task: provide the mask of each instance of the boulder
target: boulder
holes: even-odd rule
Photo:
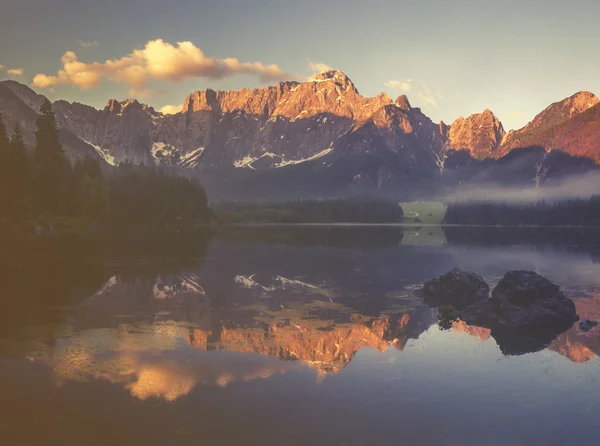
[[[589,320],[588,321],[587,319],[580,322],[579,327],[582,331],[587,332],[591,330],[598,325],[598,322]]]
[[[487,299],[489,295],[489,287],[485,281],[478,275],[456,268],[439,277],[426,282],[422,291],[428,304],[435,305],[451,305],[456,308],[460,309],[477,302]]]
[[[531,328],[553,327],[564,331],[579,319],[573,301],[565,296],[560,290],[558,286],[534,272],[528,271],[512,271],[507,273],[494,289],[490,298],[470,306],[463,311],[459,317],[469,324],[477,325],[492,329]]]

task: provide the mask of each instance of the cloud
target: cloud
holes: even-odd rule
[[[10,69],[8,68],[4,65],[0,64],[0,71],[6,71],[8,75],[13,76],[19,76],[23,75],[24,71],[24,69],[22,68],[16,68]]]
[[[163,106],[160,110],[161,113],[166,114],[175,114],[180,113],[183,107],[183,103],[182,105],[167,105]]]
[[[600,172],[590,172],[583,174],[572,175],[556,180],[550,180],[544,183],[544,187],[539,188],[534,186],[528,187],[508,187],[502,184],[488,183],[471,184],[457,189],[449,196],[444,198],[445,201],[491,201],[515,203],[526,203],[544,200],[559,200],[579,198],[588,198],[596,194],[600,187]]]
[[[263,82],[295,78],[292,74],[286,72],[276,65],[265,65],[260,62],[242,62],[235,58],[225,58],[221,59],[207,56],[191,42],[178,42],[176,46],[157,38],[147,43],[143,49],[138,49],[119,59],[88,63],[81,62],[73,51],[66,52],[61,59],[63,67],[56,75],[37,74],[32,81],[35,87],[44,88],[61,84],[71,84],[83,89],[96,87],[103,81],[107,81],[125,83],[135,90],[144,90],[150,80],[166,80],[177,82],[190,78],[199,78],[220,79],[240,74],[256,75]]]
[[[129,95],[133,97],[139,97],[143,98],[156,96],[159,95],[166,94],[168,90],[161,89],[157,90],[145,89],[141,90],[135,89],[130,89],[129,91]]]
[[[439,108],[438,104],[435,98],[427,91],[428,92],[419,91],[418,93],[417,91],[417,96],[425,106],[431,106],[437,109]]]
[[[78,40],[77,42],[79,46],[83,47],[84,48],[97,47],[99,46],[99,42],[96,40],[88,41]]]
[[[413,79],[408,79],[406,80],[392,80],[385,82],[385,86],[389,88],[398,89],[399,89],[405,92],[411,91],[412,87]]]
[[[439,109],[438,100],[445,100],[445,97],[438,91],[432,93],[426,81],[411,79],[407,79],[405,80],[390,80],[384,83],[386,87],[400,90],[404,92],[409,92],[420,100],[419,101],[423,107],[431,107]]]
[[[320,73],[333,70],[333,68],[325,63],[321,63],[309,61],[308,65],[311,72],[316,75],[316,74],[320,74]]]

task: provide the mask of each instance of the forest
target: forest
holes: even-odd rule
[[[600,226],[600,195],[596,195],[589,198],[585,198],[554,201],[541,201],[529,203],[468,202],[456,202],[449,204],[443,224],[481,225],[500,226]]]
[[[35,147],[28,147],[18,123],[12,131],[10,137],[0,115],[0,229],[29,234],[48,234],[77,233],[102,230],[142,229],[167,230],[186,228],[209,222],[212,216],[204,189],[195,180],[184,178],[153,168],[125,163],[109,171],[102,169],[97,159],[89,157],[70,163],[60,143],[56,120],[50,101],[45,101],[40,110],[35,135]]]
[[[395,201],[370,197],[355,197],[351,198],[291,200],[285,201],[266,201],[226,202],[216,203],[213,208],[217,218],[222,224],[235,223],[388,223],[401,222],[403,217],[402,207]]]

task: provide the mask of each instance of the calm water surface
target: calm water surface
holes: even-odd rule
[[[510,269],[534,270],[560,285],[573,300],[582,319],[600,320],[600,236],[592,231],[566,230],[486,231],[469,228],[368,228],[271,228],[235,229],[219,234],[207,247],[186,260],[128,261],[44,266],[4,266],[0,322],[0,440],[6,445],[113,445],[196,444],[327,445],[331,444],[430,445],[560,445],[599,444],[600,364],[600,326],[586,333],[575,326],[553,339],[497,341],[488,330],[459,322],[440,324],[437,309],[427,307],[414,292],[427,280],[456,266],[482,275],[492,286]]]

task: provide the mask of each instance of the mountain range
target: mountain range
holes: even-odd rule
[[[138,164],[162,166],[202,180],[212,198],[283,198],[378,193],[414,198],[438,193],[459,184],[489,182],[516,185],[541,185],[553,179],[597,169],[600,158],[600,100],[590,92],[581,92],[549,106],[522,129],[506,132],[500,120],[489,110],[456,120],[450,125],[434,122],[404,96],[393,99],[384,93],[372,98],[363,97],[349,78],[341,71],[326,71],[305,82],[281,82],[276,85],[252,90],[217,91],[209,90],[190,93],[179,113],[166,115],[134,99],[121,101],[112,98],[101,111],[87,105],[59,100],[53,103],[66,154],[72,160],[89,155],[105,160],[107,167],[128,161]],[[0,85],[0,111],[9,129],[19,122],[29,143],[33,146],[37,112],[45,97],[16,81],[2,81]]]

